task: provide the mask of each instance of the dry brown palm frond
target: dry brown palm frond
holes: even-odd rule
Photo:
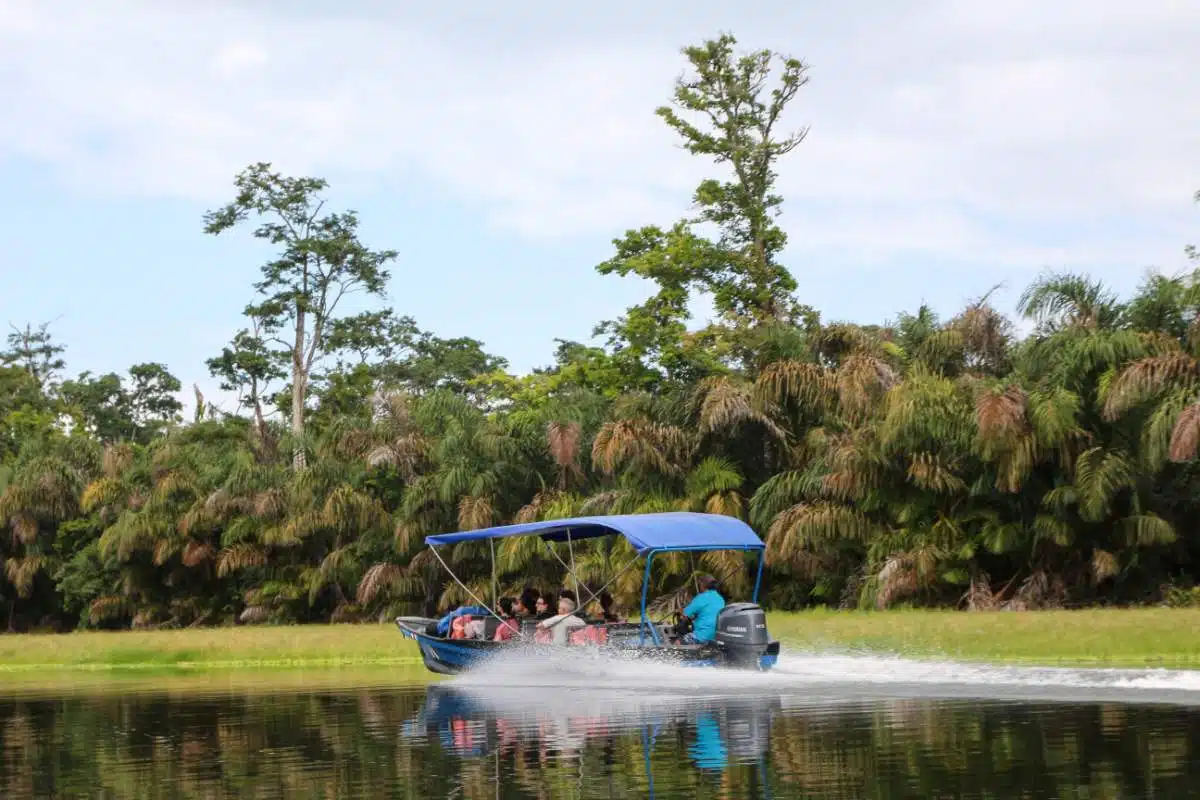
[[[513,516],[513,523],[520,524],[541,520],[545,510],[553,503],[557,493],[550,491],[540,491]]]
[[[979,573],[972,575],[969,588],[963,597],[968,611],[995,611],[1001,607],[1000,599],[992,589],[989,576],[985,573]]]
[[[90,605],[88,611],[89,620],[94,624],[121,616],[130,612],[131,605],[128,599],[117,595],[107,595],[96,598]]]
[[[1091,563],[1091,569],[1093,581],[1098,584],[1116,575],[1119,571],[1119,562],[1114,554],[1105,550],[1098,549],[1093,552]]]
[[[831,440],[828,450],[829,462],[831,471],[822,479],[821,490],[823,494],[833,499],[845,501],[861,499],[869,489],[878,485],[881,477],[880,466],[872,460],[869,454],[870,438],[856,435],[843,435]]]
[[[11,525],[14,542],[28,545],[36,541],[39,531],[39,527],[36,521],[32,518],[23,514],[18,514],[11,517]]]
[[[119,503],[124,493],[124,488],[119,480],[112,477],[107,476],[96,479],[86,487],[81,498],[81,508],[86,512],[96,511],[103,507]]]
[[[938,455],[929,453],[918,453],[911,457],[908,472],[908,478],[916,487],[929,491],[945,494],[954,494],[967,491],[967,484],[963,479],[953,473],[949,467],[942,463],[941,459]]]
[[[367,531],[384,527],[389,521],[386,511],[377,499],[354,489],[348,485],[342,485],[333,491],[325,502],[321,516],[325,524],[343,533],[360,534]]]
[[[374,438],[371,431],[358,427],[350,427],[339,432],[333,447],[334,454],[341,459],[350,460],[363,460],[373,448]]]
[[[578,422],[570,422],[552,421],[547,426],[547,439],[550,453],[556,465],[562,470],[578,470],[579,447],[582,429]]]
[[[334,624],[341,624],[355,622],[360,620],[362,616],[362,610],[355,605],[348,603],[341,603],[334,608],[330,615],[330,622]]]
[[[1179,415],[1172,433],[1169,449],[1169,459],[1175,462],[1183,462],[1195,459],[1200,442],[1200,403],[1194,403],[1184,408]]]
[[[1007,610],[1031,610],[1061,608],[1066,600],[1066,589],[1062,578],[1043,569],[1037,569],[1022,584],[1015,596],[1003,605]]]
[[[258,605],[252,605],[245,608],[239,616],[239,621],[244,624],[260,624],[267,621],[269,617],[269,612],[264,606]]]
[[[916,567],[912,558],[908,553],[900,553],[889,558],[876,576],[878,587],[876,594],[876,607],[881,610],[886,608],[897,599],[912,595],[920,589],[921,585]]]
[[[873,525],[862,513],[851,507],[833,503],[801,503],[779,514],[771,523],[766,538],[768,564],[790,564],[798,552],[817,550],[823,546],[845,540],[862,542],[870,533]]]
[[[584,500],[580,507],[580,516],[601,516],[612,513],[612,509],[626,497],[627,492],[618,490],[598,492]]]
[[[993,371],[1001,368],[1009,345],[1011,325],[1006,318],[987,303],[985,297],[970,306],[949,323],[949,327],[961,335],[964,347],[968,355],[968,365],[986,368]]]
[[[823,367],[817,364],[791,360],[781,360],[769,364],[760,374],[754,385],[754,396],[759,406],[778,406],[790,401],[813,407],[824,407],[833,388],[833,383],[830,373]]]
[[[163,537],[156,540],[153,552],[153,563],[157,566],[161,566],[167,563],[181,548],[181,543],[176,539],[172,537]]]
[[[253,513],[255,517],[264,520],[278,520],[284,515],[287,506],[283,491],[276,488],[260,491],[253,497]]]
[[[740,519],[745,519],[746,507],[745,499],[739,491],[722,491],[711,495],[705,500],[704,511],[709,514],[728,516]]]
[[[700,430],[705,433],[734,428],[746,422],[758,423],[774,438],[784,441],[787,437],[786,432],[767,415],[756,408],[750,387],[736,382],[726,375],[704,379],[698,390],[703,394],[699,414]]]
[[[47,564],[48,560],[45,556],[37,555],[28,555],[21,558],[9,558],[5,564],[5,572],[9,581],[15,588],[19,597],[26,599],[30,596],[36,576]]]
[[[632,465],[670,475],[677,474],[684,469],[692,453],[693,445],[686,433],[677,427],[654,423],[644,418],[635,418],[608,422],[601,427],[594,441],[592,454],[593,462],[604,472],[611,475],[623,466]]]
[[[407,481],[417,475],[423,460],[428,451],[429,441],[418,432],[406,432],[385,443],[377,445],[368,452],[365,457],[368,464],[373,467],[386,465],[395,467]]]
[[[1138,360],[1123,369],[1108,389],[1104,409],[1104,418],[1113,421],[1129,410],[1169,387],[1176,386],[1200,386],[1200,362],[1190,354],[1176,350]]]
[[[397,564],[385,563],[380,563],[372,566],[364,574],[359,584],[356,595],[357,603],[366,604],[372,602],[381,590],[399,580],[404,575],[404,569]]]
[[[208,494],[204,501],[204,510],[215,519],[226,519],[232,508],[233,499],[227,489],[219,488]]]
[[[104,450],[102,461],[102,470],[105,477],[112,479],[119,479],[132,463],[133,459],[133,449],[129,444],[120,443],[107,446]]]
[[[460,530],[478,530],[491,526],[495,519],[495,510],[490,497],[485,496],[481,497],[466,496],[460,499],[458,507],[458,521]]]
[[[410,553],[419,548],[423,545],[423,534],[417,525],[404,521],[398,521],[395,526],[394,533],[394,540],[397,550],[402,554]]]
[[[182,562],[186,567],[193,568],[203,563],[211,560],[214,554],[212,546],[207,543],[189,540],[183,549]]]
[[[842,410],[852,419],[862,419],[878,401],[896,384],[897,376],[887,363],[873,356],[861,353],[857,353],[846,360],[836,372],[835,379],[838,398]]]
[[[255,545],[241,543],[222,549],[218,557],[217,566],[218,577],[224,577],[231,573],[253,567],[265,566],[266,562],[266,554],[263,549]]]
[[[1026,414],[1027,408],[1027,395],[1020,387],[1009,384],[1002,393],[982,392],[977,396],[975,412],[979,437],[990,442],[1010,442],[1029,431],[1029,426]]]

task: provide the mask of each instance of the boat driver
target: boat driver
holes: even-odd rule
[[[717,580],[710,575],[703,575],[698,582],[700,591],[681,613],[693,622],[693,629],[679,640],[685,644],[700,644],[711,642],[716,636],[717,617],[726,604],[723,596],[719,593]]]

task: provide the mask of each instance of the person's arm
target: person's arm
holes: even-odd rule
[[[683,615],[693,620],[699,609],[697,608],[701,596],[697,595],[682,611]]]

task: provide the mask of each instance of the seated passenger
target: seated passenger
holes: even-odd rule
[[[489,614],[488,608],[480,606],[462,606],[442,616],[436,623],[434,630],[436,636],[447,637],[450,635],[453,621],[457,618],[464,616],[476,616]]]
[[[718,591],[718,582],[713,576],[705,575],[699,579],[700,593],[696,595],[688,606],[681,613],[693,621],[693,630],[682,637],[680,641],[686,644],[702,644],[712,641],[716,634],[717,617],[725,605],[725,600]]]
[[[539,595],[537,591],[531,587],[526,586],[521,593],[514,608],[515,616],[522,619],[533,619],[536,614],[536,608]]]
[[[543,620],[550,618],[554,614],[551,610],[551,603],[548,595],[542,594],[537,597],[534,610],[536,619]]]
[[[519,622],[514,615],[514,601],[510,598],[505,597],[500,599],[498,603],[501,622],[494,635],[493,641],[506,641],[519,636]]]
[[[572,600],[566,597],[561,597],[558,602],[558,615],[546,619],[538,623],[539,632],[544,631],[549,632],[551,642],[555,644],[566,645],[571,631],[587,625],[582,619],[574,614],[576,605]]]
[[[602,611],[602,619],[605,624],[619,623],[621,620],[617,614],[613,611],[613,606],[614,600],[611,594],[607,591],[602,591],[599,596],[599,601]]]

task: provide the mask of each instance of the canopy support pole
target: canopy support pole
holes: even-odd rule
[[[644,572],[640,612],[641,620],[639,646],[645,645],[646,631],[648,627],[653,642],[656,646],[660,644],[659,638],[653,625],[648,621],[647,610],[647,602],[653,558],[657,551],[651,550],[647,555],[646,563]]]
[[[495,539],[489,539],[489,545],[491,560],[491,582],[493,607],[498,607],[498,597],[497,574],[496,560],[494,543]]]
[[[505,620],[501,617],[490,607],[484,602],[479,599],[455,574],[440,554],[437,546],[430,546],[430,549],[439,562],[449,575],[467,594],[472,599],[481,607],[485,608],[491,615],[504,624]],[[522,635],[518,629],[518,636]]]
[[[600,593],[610,586],[633,565],[637,563],[641,555],[636,555],[628,562],[594,593],[584,582],[581,587],[589,596],[587,600],[580,600],[580,608],[598,598]],[[549,552],[576,582],[576,593],[578,598],[580,584],[574,570],[565,562],[560,557],[547,540],[543,539]]]
[[[568,547],[569,551],[570,565],[569,571],[574,583],[577,611],[582,611],[583,603],[580,593],[579,588],[580,583],[576,572],[575,561],[573,549],[573,544],[569,527],[566,532]]]
[[[752,598],[752,602],[757,603],[764,571],[766,551],[764,547],[760,552]]]

